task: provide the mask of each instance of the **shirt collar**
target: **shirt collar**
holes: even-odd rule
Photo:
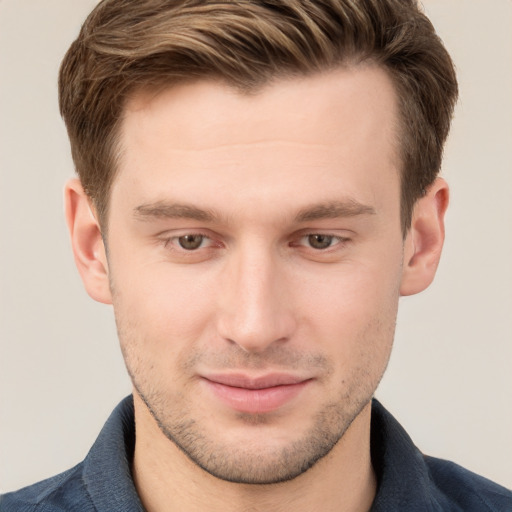
[[[405,511],[426,512],[432,510],[432,506],[436,500],[432,493],[433,486],[428,468],[423,455],[414,444],[410,437],[398,422],[375,398],[372,403],[371,448],[372,463],[377,476],[378,484],[378,491],[372,507],[371,512]]]
[[[122,401],[114,410],[104,426],[84,462],[84,470],[83,475],[86,488],[98,512],[109,512],[120,509],[124,512],[143,512],[144,510],[134,486],[131,470],[135,444],[135,433],[133,397],[129,396]]]
[[[430,478],[427,466],[421,453],[415,446],[406,432],[393,417],[375,398],[372,403],[371,448],[372,463],[378,479],[378,490],[371,512],[430,511],[433,498],[431,491]],[[131,470],[135,444],[135,433],[133,399],[130,395],[118,405],[106,423],[84,462],[83,478],[88,492],[95,506],[99,512],[118,510],[129,512],[144,512],[143,508],[134,485]]]

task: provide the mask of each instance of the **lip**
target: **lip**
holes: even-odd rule
[[[231,374],[209,375],[202,378],[205,385],[216,398],[235,411],[252,414],[261,414],[274,411],[284,406],[300,394],[304,388],[311,383],[313,379],[284,374],[275,373],[257,377],[253,377],[241,374]]]

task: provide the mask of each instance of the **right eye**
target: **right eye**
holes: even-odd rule
[[[167,257],[171,261],[182,263],[196,263],[210,259],[216,256],[218,250],[224,247],[222,241],[212,234],[201,232],[188,232],[184,230],[178,230],[180,231],[168,232],[162,235],[160,240]]]
[[[198,249],[202,247],[204,242],[209,239],[207,237],[201,234],[188,234],[183,236],[177,237],[176,240],[180,247],[188,251],[193,251]]]

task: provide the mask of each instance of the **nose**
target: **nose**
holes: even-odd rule
[[[267,250],[247,246],[246,250],[241,250],[231,256],[226,266],[220,290],[218,317],[218,331],[222,338],[241,347],[244,351],[252,353],[262,353],[273,344],[287,342],[291,337],[295,329],[295,320],[290,300],[291,292],[283,266],[287,262],[279,261],[279,257]]]

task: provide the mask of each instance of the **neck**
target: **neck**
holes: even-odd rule
[[[370,510],[376,492],[376,481],[370,458],[370,403],[365,407],[330,453],[297,478],[283,483],[268,485],[252,485],[227,482],[210,475],[190,460],[186,455],[164,436],[147,409],[135,392],[136,441],[133,470],[135,485],[145,509],[149,512],[171,512],[178,511],[197,512],[208,511],[237,512],[243,511],[260,512],[271,510],[276,512],[321,510],[325,512],[362,512]]]

